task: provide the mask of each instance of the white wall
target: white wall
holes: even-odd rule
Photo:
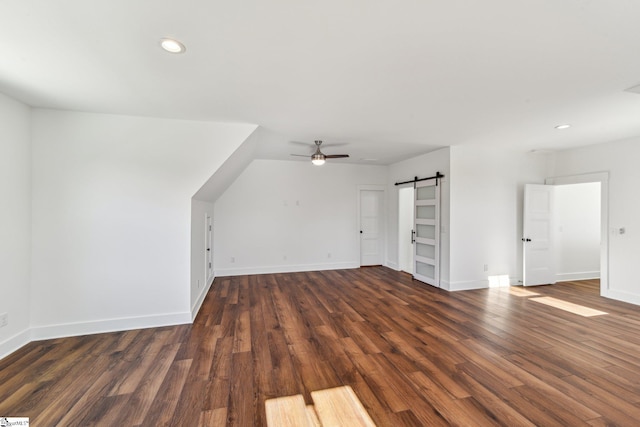
[[[316,270],[338,268],[353,268],[359,266],[359,236],[357,212],[358,194],[358,185],[387,185],[387,168],[383,166],[365,166],[342,164],[328,162],[321,167],[313,166],[310,162],[266,160],[255,160],[247,168],[215,203],[214,219],[215,239],[214,251],[217,276],[274,272]]]
[[[559,185],[555,187],[554,219],[555,225],[554,236],[556,259],[556,272],[558,281],[600,278],[600,237],[601,233],[600,210],[600,183],[583,183],[570,185]]]
[[[601,290],[605,296],[633,303],[640,304],[640,283],[637,270],[638,258],[638,248],[640,248],[640,197],[638,197],[638,185],[640,181],[640,169],[637,164],[640,157],[640,138],[630,140],[598,145],[559,152],[555,157],[553,176],[565,176],[608,171],[608,206],[610,234],[608,239],[609,251],[608,288]],[[618,230],[623,227],[627,230],[625,234],[619,234]]]
[[[488,286],[489,276],[497,276],[508,275],[513,284],[522,278],[522,212],[524,183],[543,183],[546,173],[546,157],[530,153],[514,152],[502,149],[471,146],[453,146],[451,150],[451,219],[450,241],[451,253],[451,273],[449,290],[478,288]]]
[[[0,314],[8,313],[8,326],[0,328],[0,358],[28,342],[29,314],[29,275],[31,215],[30,208],[31,193],[30,176],[30,109],[25,105],[0,94],[0,196],[2,200],[0,204]]]
[[[192,199],[191,220],[191,299],[190,303],[192,318],[194,319],[211,285],[212,279],[208,277],[206,234],[208,232],[206,222],[208,215],[213,219],[214,211],[214,204],[212,203]]]
[[[256,127],[251,125],[227,124],[44,110],[33,110],[33,237],[31,315],[34,337],[38,338],[191,322],[190,300],[191,197]]]
[[[441,181],[441,228],[442,232],[440,242],[441,247],[440,256],[440,273],[441,285],[447,286],[449,281],[449,238],[450,178],[450,148],[448,147],[407,160],[393,164],[389,168],[388,224],[389,232],[387,265],[391,268],[399,270],[398,253],[399,193],[398,187],[394,183],[411,180],[415,177],[422,178],[433,176],[438,172],[446,176]]]

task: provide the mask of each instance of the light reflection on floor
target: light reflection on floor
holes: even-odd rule
[[[569,312],[586,317],[590,317],[595,316],[608,314],[608,313],[597,310],[551,297],[541,297],[537,298],[531,298],[530,300],[540,303]]]
[[[508,290],[511,295],[522,297],[528,297],[541,295],[539,293],[533,292],[525,289],[521,287],[512,287],[508,288]]]

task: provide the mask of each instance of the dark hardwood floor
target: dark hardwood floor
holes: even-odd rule
[[[265,399],[300,394],[311,404],[310,392],[349,384],[378,426],[498,425],[509,426],[632,426],[640,424],[640,308],[599,297],[597,281],[571,282],[533,288],[493,289],[448,293],[411,280],[408,275],[381,267],[352,270],[216,278],[194,324],[34,342],[0,361],[0,416],[29,416],[32,426],[265,426]],[[533,301],[536,296],[551,297],[609,313],[588,318]]]

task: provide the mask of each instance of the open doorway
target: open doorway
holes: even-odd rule
[[[414,190],[413,186],[407,186],[398,189],[399,204],[398,209],[399,220],[398,225],[398,262],[400,270],[413,275],[413,245],[412,243],[414,219]]]
[[[600,279],[601,210],[601,184],[597,182],[587,183],[571,184],[555,186],[554,233],[555,251],[556,277],[559,282],[566,281],[595,279]]]
[[[566,205],[564,212],[556,211],[554,215],[556,220],[555,235],[558,240],[556,247],[559,254],[556,258],[557,266],[557,276],[559,281],[588,279],[599,275],[600,283],[600,296],[608,296],[608,231],[609,227],[608,212],[608,172],[602,172],[581,175],[549,178],[544,181],[548,185],[554,185],[559,193],[556,197],[556,201],[561,205]],[[567,192],[571,193],[571,197],[566,197]]]

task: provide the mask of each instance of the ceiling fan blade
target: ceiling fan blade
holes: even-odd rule
[[[347,158],[350,156],[347,154],[339,154],[335,155],[325,155],[325,158]]]
[[[289,154],[292,156],[303,157],[310,158],[311,156],[312,155],[307,155],[293,154]]]

